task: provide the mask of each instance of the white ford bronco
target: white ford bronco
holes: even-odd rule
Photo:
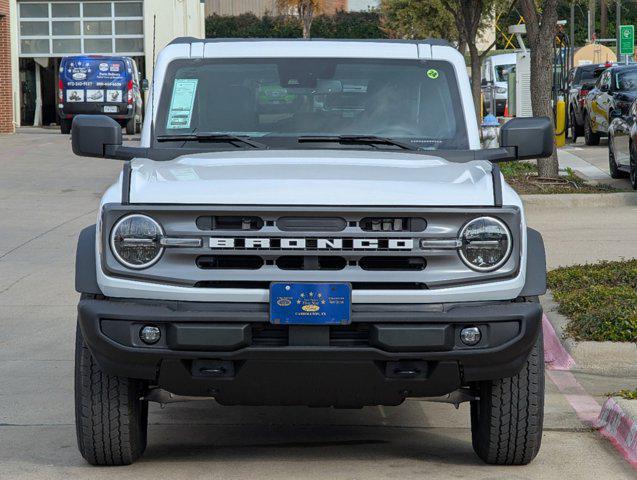
[[[470,404],[473,448],[479,457],[490,464],[527,464],[538,454],[542,434],[544,382],[540,297],[546,290],[545,254],[541,235],[526,226],[521,199],[504,181],[497,162],[544,157],[553,150],[552,124],[548,118],[515,118],[502,127],[499,148],[482,150],[464,58],[445,41],[207,40],[184,38],[173,41],[158,56],[151,99],[139,146],[123,145],[121,127],[105,115],[76,116],[72,128],[72,148],[77,155],[125,160],[121,177],[102,197],[96,224],[81,231],[77,249],[76,288],[80,294],[75,364],[76,416],[79,449],[88,462],[98,465],[130,464],[143,454],[147,440],[148,402],[167,403],[187,397],[209,397],[224,405],[297,405],[343,408],[398,404],[411,397]]]

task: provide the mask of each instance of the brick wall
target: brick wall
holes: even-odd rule
[[[12,87],[11,64],[10,30],[9,21],[9,0],[0,0],[0,133],[11,133],[14,131],[13,120],[13,100]]]

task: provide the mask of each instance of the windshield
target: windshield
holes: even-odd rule
[[[421,148],[467,149],[468,143],[462,106],[453,67],[450,63],[441,61],[393,60],[267,58],[263,59],[212,59],[200,61],[180,60],[173,62],[168,69],[158,110],[156,132],[158,139],[197,134],[220,134],[258,138],[260,142],[273,145],[284,141],[298,143],[298,137],[364,135],[402,140]],[[322,148],[318,145],[304,143],[304,148]]]
[[[511,73],[515,73],[516,68],[516,64],[508,64],[504,65],[495,65],[495,74],[496,82],[508,82],[509,74]]]
[[[633,91],[637,90],[637,70],[631,70],[622,72],[616,74],[616,82],[617,90],[622,91]]]

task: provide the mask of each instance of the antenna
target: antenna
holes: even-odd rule
[[[150,136],[151,148],[154,135],[155,127],[155,81],[156,51],[156,13],[153,17],[153,44],[152,53],[153,57],[152,62],[152,73],[151,96],[150,94],[151,102],[151,117]]]

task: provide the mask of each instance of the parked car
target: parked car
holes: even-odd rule
[[[515,53],[504,54],[492,55],[484,60],[482,66],[482,82],[483,86],[491,86],[495,99],[495,112],[491,112],[498,116],[503,116],[508,97],[508,79],[510,73],[515,72],[517,57]],[[486,108],[489,108],[491,100],[491,89],[485,89],[484,100]]]
[[[70,133],[73,118],[79,114],[100,114],[109,116],[126,128],[126,134],[139,133],[142,119],[142,84],[136,62],[129,57],[95,56],[76,56],[64,57],[61,61],[59,71],[58,100],[57,110],[62,134]]]
[[[617,65],[604,70],[597,80],[595,86],[586,96],[584,116],[584,133],[586,145],[599,145],[600,137],[608,135],[611,115],[616,116],[624,116],[628,114],[630,107],[637,96],[637,65]]]
[[[611,178],[623,178],[628,177],[633,189],[637,189],[637,150],[635,146],[637,141],[637,101],[634,101],[627,111],[620,109],[613,110],[610,115],[609,136],[609,167]],[[637,71],[634,78],[637,80]]]
[[[121,128],[111,117],[82,115],[73,121],[72,149],[78,155],[126,160],[122,174],[101,200],[97,222],[80,233],[76,261],[76,289],[80,294],[76,339],[75,404],[79,451],[92,465],[126,465],[140,458],[147,444],[148,402],[168,403],[202,396],[226,405],[302,405],[320,407],[360,408],[367,405],[397,405],[409,398],[434,398],[456,404],[470,401],[473,447],[480,458],[489,464],[518,465],[529,463],[540,450],[544,405],[544,374],[541,295],[546,291],[545,253],[541,234],[526,226],[522,200],[503,178],[496,162],[548,157],[554,149],[553,125],[549,118],[514,118],[501,128],[500,148],[482,150],[464,57],[445,41],[256,41],[184,38],[175,40],[158,55],[153,97],[158,101],[153,120],[144,123],[140,147],[123,145]],[[264,103],[277,106],[277,114],[260,113]]]
[[[569,86],[568,103],[569,125],[570,135],[573,141],[576,141],[578,137],[584,134],[584,121],[585,101],[586,97],[591,89],[594,88],[597,79],[605,69],[613,65],[609,63],[607,64],[596,64],[584,65],[573,68],[569,75]]]

